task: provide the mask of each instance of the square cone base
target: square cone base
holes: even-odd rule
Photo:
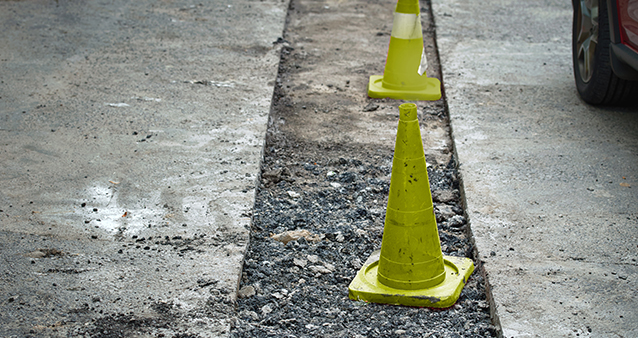
[[[354,300],[360,300],[368,302],[423,307],[446,308],[452,306],[457,301],[464,286],[474,269],[473,263],[470,259],[448,256],[443,256],[446,275],[445,281],[431,288],[412,290],[395,289],[382,284],[377,280],[378,258],[369,264],[363,266],[349,286],[349,297]]]
[[[439,80],[435,78],[425,78],[426,86],[424,89],[416,90],[398,90],[386,88],[382,86],[383,76],[381,75],[374,75],[370,77],[368,88],[368,96],[372,98],[387,98],[403,100],[418,100],[435,101],[441,99],[441,84]]]

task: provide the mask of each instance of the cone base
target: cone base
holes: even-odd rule
[[[381,283],[377,280],[378,258],[370,263],[363,266],[349,286],[349,299],[378,303],[423,307],[446,308],[452,306],[457,301],[464,286],[474,269],[473,263],[470,259],[448,256],[443,256],[446,275],[444,282],[431,288],[415,290],[410,290],[394,289]]]
[[[416,90],[396,90],[383,87],[382,83],[383,79],[383,75],[374,75],[370,77],[368,88],[368,96],[372,98],[386,98],[406,100],[422,100],[433,101],[441,99],[441,85],[439,80],[435,78],[425,78],[426,86],[424,89]]]

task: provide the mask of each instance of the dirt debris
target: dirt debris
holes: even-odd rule
[[[324,236],[316,235],[304,229],[305,230],[294,230],[282,232],[283,233],[274,234],[270,236],[273,240],[281,242],[285,245],[291,241],[295,241],[301,238],[303,238],[311,242],[316,242],[321,240]]]
[[[45,248],[43,249],[39,249],[25,254],[26,257],[35,258],[44,258],[56,256],[61,256],[65,254],[61,251],[57,249],[51,248]]]

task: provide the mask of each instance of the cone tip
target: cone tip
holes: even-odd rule
[[[395,12],[401,13],[412,14],[420,14],[420,10],[419,1],[417,0],[398,0]]]
[[[412,103],[404,103],[399,106],[400,114],[400,120],[405,122],[417,120],[417,108],[416,104]]]

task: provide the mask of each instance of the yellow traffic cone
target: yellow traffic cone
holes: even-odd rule
[[[349,298],[356,300],[362,300],[370,302],[443,308],[452,306],[457,300],[464,285],[474,269],[473,262],[469,259],[442,255],[438,232],[434,212],[417,114],[417,107],[412,102],[400,105],[400,118],[396,141],[388,203],[381,249],[379,259],[369,259],[349,286]]]
[[[368,96],[372,98],[387,98],[409,100],[437,100],[441,98],[441,85],[439,80],[435,78],[428,78],[425,72],[427,64],[424,48],[419,4],[419,0],[398,0],[394,15],[393,26],[385,68],[384,75],[374,75],[370,77],[368,88]]]

